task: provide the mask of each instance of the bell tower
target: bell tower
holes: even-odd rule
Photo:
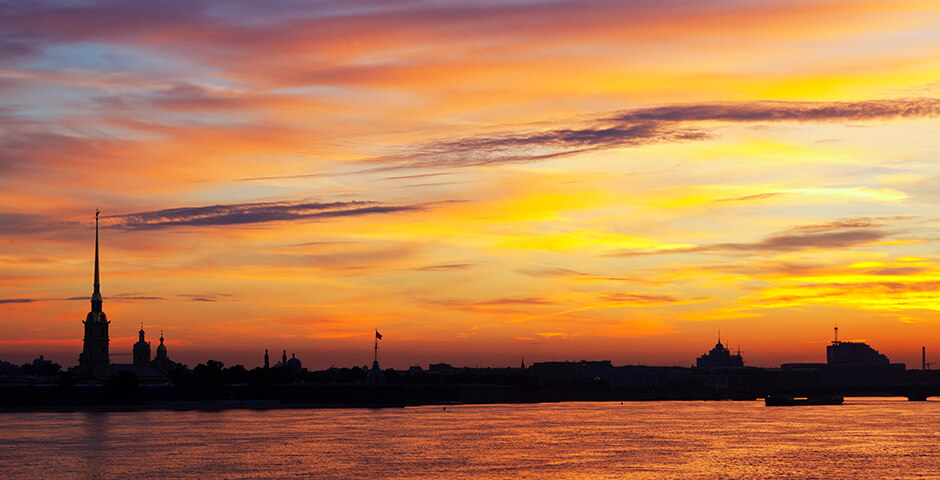
[[[79,357],[79,368],[81,372],[95,378],[102,379],[108,377],[109,361],[109,342],[108,327],[110,323],[102,309],[102,296],[100,292],[99,263],[98,220],[100,211],[96,210],[95,239],[95,258],[93,292],[91,299],[91,310],[87,315],[84,324],[84,333],[83,350]]]
[[[141,322],[141,327],[139,331],[139,341],[133,345],[133,357],[134,367],[143,368],[149,367],[151,361],[150,356],[151,352],[150,343],[145,340],[145,332],[143,328],[143,324]],[[162,333],[161,335],[161,346],[162,344]]]

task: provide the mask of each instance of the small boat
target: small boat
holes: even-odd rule
[[[790,395],[770,395],[765,398],[765,406],[794,406],[817,405],[842,405],[844,401],[843,396],[816,396],[798,397]]]

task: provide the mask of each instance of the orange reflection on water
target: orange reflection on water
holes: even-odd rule
[[[522,405],[432,406],[401,409],[309,409],[149,412],[0,414],[0,468],[7,478],[252,478],[472,479],[534,478],[555,479],[652,478],[887,478],[940,476],[940,451],[936,447],[940,402],[908,402],[902,399],[849,398],[843,406],[772,408],[760,402],[696,402],[572,403]]]

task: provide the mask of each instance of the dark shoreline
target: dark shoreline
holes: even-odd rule
[[[922,401],[929,397],[940,396],[940,371],[909,371],[903,376],[873,381],[850,383],[825,382],[810,372],[786,372],[751,368],[723,370],[710,370],[642,367],[623,367],[623,371],[641,380],[629,383],[615,377],[608,382],[597,377],[585,379],[575,377],[522,375],[514,371],[485,372],[481,374],[452,373],[436,375],[398,375],[394,382],[371,384],[363,382],[328,382],[278,378],[283,369],[257,370],[243,382],[233,382],[222,377],[190,375],[178,378],[176,382],[142,383],[132,376],[123,375],[100,382],[70,382],[63,375],[58,383],[37,382],[0,383],[0,412],[57,411],[99,411],[273,409],[294,408],[402,408],[408,406],[494,404],[525,404],[578,401],[602,401],[606,402],[755,400],[771,395],[788,395],[796,397],[851,396],[897,396]]]
[[[0,405],[0,414],[17,413],[92,413],[161,411],[187,411],[264,410],[313,409],[333,410],[338,409],[399,409],[411,407],[440,407],[444,410],[448,407],[496,405],[526,405],[577,402],[635,403],[646,402],[747,402],[762,401],[762,397],[756,398],[623,398],[617,399],[605,398],[587,399],[589,398],[547,399],[524,401],[451,402],[385,403],[284,403],[274,400],[215,400],[169,401],[126,404],[40,405],[20,406]],[[882,394],[871,392],[848,396],[848,398],[906,398],[902,395]]]

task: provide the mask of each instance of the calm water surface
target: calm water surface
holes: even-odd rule
[[[172,411],[97,413],[0,413],[0,477],[10,479],[71,478],[82,479],[132,478],[239,479],[324,478],[433,479],[774,478],[940,478],[940,401],[908,402],[903,399],[848,399],[843,406],[765,408],[761,402],[690,402],[592,403],[427,407],[369,410]]]

